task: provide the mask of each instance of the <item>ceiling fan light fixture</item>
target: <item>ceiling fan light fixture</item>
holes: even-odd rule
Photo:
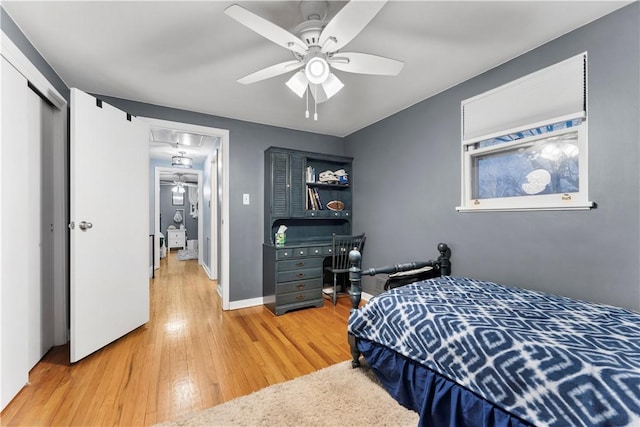
[[[287,87],[293,91],[298,97],[302,98],[306,90],[308,85],[308,81],[304,73],[301,71],[295,73],[286,83]]]
[[[327,99],[331,98],[334,95],[342,89],[344,85],[332,72],[330,74],[324,83],[322,83],[322,87],[325,92]]]
[[[193,162],[192,158],[183,155],[187,152],[181,151],[180,150],[179,155],[177,155],[172,157],[172,166],[174,167],[191,168],[193,164]]]
[[[305,67],[305,74],[309,82],[316,84],[321,84],[325,82],[329,76],[330,70],[328,62],[323,58],[319,56],[315,56],[308,61]]]
[[[352,52],[341,52],[342,48],[349,43],[365,28],[381,9],[387,1],[348,1],[327,23],[326,19],[329,8],[329,2],[325,0],[303,0],[300,4],[300,11],[304,20],[290,32],[241,6],[234,4],[225,9],[226,14],[248,28],[274,43],[291,51],[295,60],[276,64],[253,73],[238,80],[239,83],[248,84],[274,77],[296,69],[303,69],[287,81],[287,86],[301,98],[306,91],[308,97],[310,91],[313,96],[316,109],[313,116],[317,121],[317,104],[324,102],[341,90],[344,85],[336,76],[331,73],[332,68],[349,73],[379,75],[397,75],[405,63],[376,55]],[[309,117],[308,101],[305,116]]]

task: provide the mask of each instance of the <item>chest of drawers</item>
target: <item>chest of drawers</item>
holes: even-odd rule
[[[323,303],[322,295],[323,279],[323,264],[326,257],[331,256],[331,244],[289,246],[282,248],[277,248],[272,245],[263,245],[263,290],[264,304],[277,315],[283,314],[290,310],[308,307],[321,307]]]
[[[167,230],[167,246],[169,250],[172,248],[178,248],[186,249],[186,229],[176,229],[174,230]]]

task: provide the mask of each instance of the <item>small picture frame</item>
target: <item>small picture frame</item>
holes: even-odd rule
[[[183,206],[184,204],[184,193],[172,192],[172,205],[175,206]]]

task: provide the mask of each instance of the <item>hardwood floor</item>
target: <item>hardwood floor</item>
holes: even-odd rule
[[[77,363],[69,365],[68,346],[54,347],[30,372],[30,384],[23,389],[1,414],[1,425],[30,426],[34,425],[77,426],[118,425],[128,426],[148,425],[169,420],[216,405],[275,383],[292,379],[350,358],[346,335],[346,326],[350,303],[348,298],[341,298],[336,308],[326,299],[324,307],[300,310],[276,317],[263,306],[223,312],[215,283],[209,280],[196,261],[178,261],[173,251],[150,282],[150,322]]]

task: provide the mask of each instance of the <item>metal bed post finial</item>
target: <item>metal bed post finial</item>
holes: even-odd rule
[[[361,299],[361,270],[360,265],[362,257],[360,252],[355,248],[350,251],[348,256],[351,266],[349,269],[349,281],[351,282],[351,286],[349,292],[349,297],[351,301],[352,305],[351,311],[357,309],[360,303]]]
[[[348,256],[351,267],[349,269],[349,280],[351,284],[349,292],[349,297],[352,304],[351,313],[358,309],[361,299],[361,270],[360,265],[362,257],[360,252],[355,248],[350,251]],[[359,357],[360,357],[360,353],[357,347],[356,337],[348,332],[348,340],[350,347],[350,352],[352,356],[352,368],[356,368],[360,366]]]
[[[446,243],[439,243],[437,247],[438,251],[440,252],[440,256],[438,258],[438,262],[441,273],[441,275],[447,276],[451,275],[451,266],[450,257],[451,253],[450,249]]]

